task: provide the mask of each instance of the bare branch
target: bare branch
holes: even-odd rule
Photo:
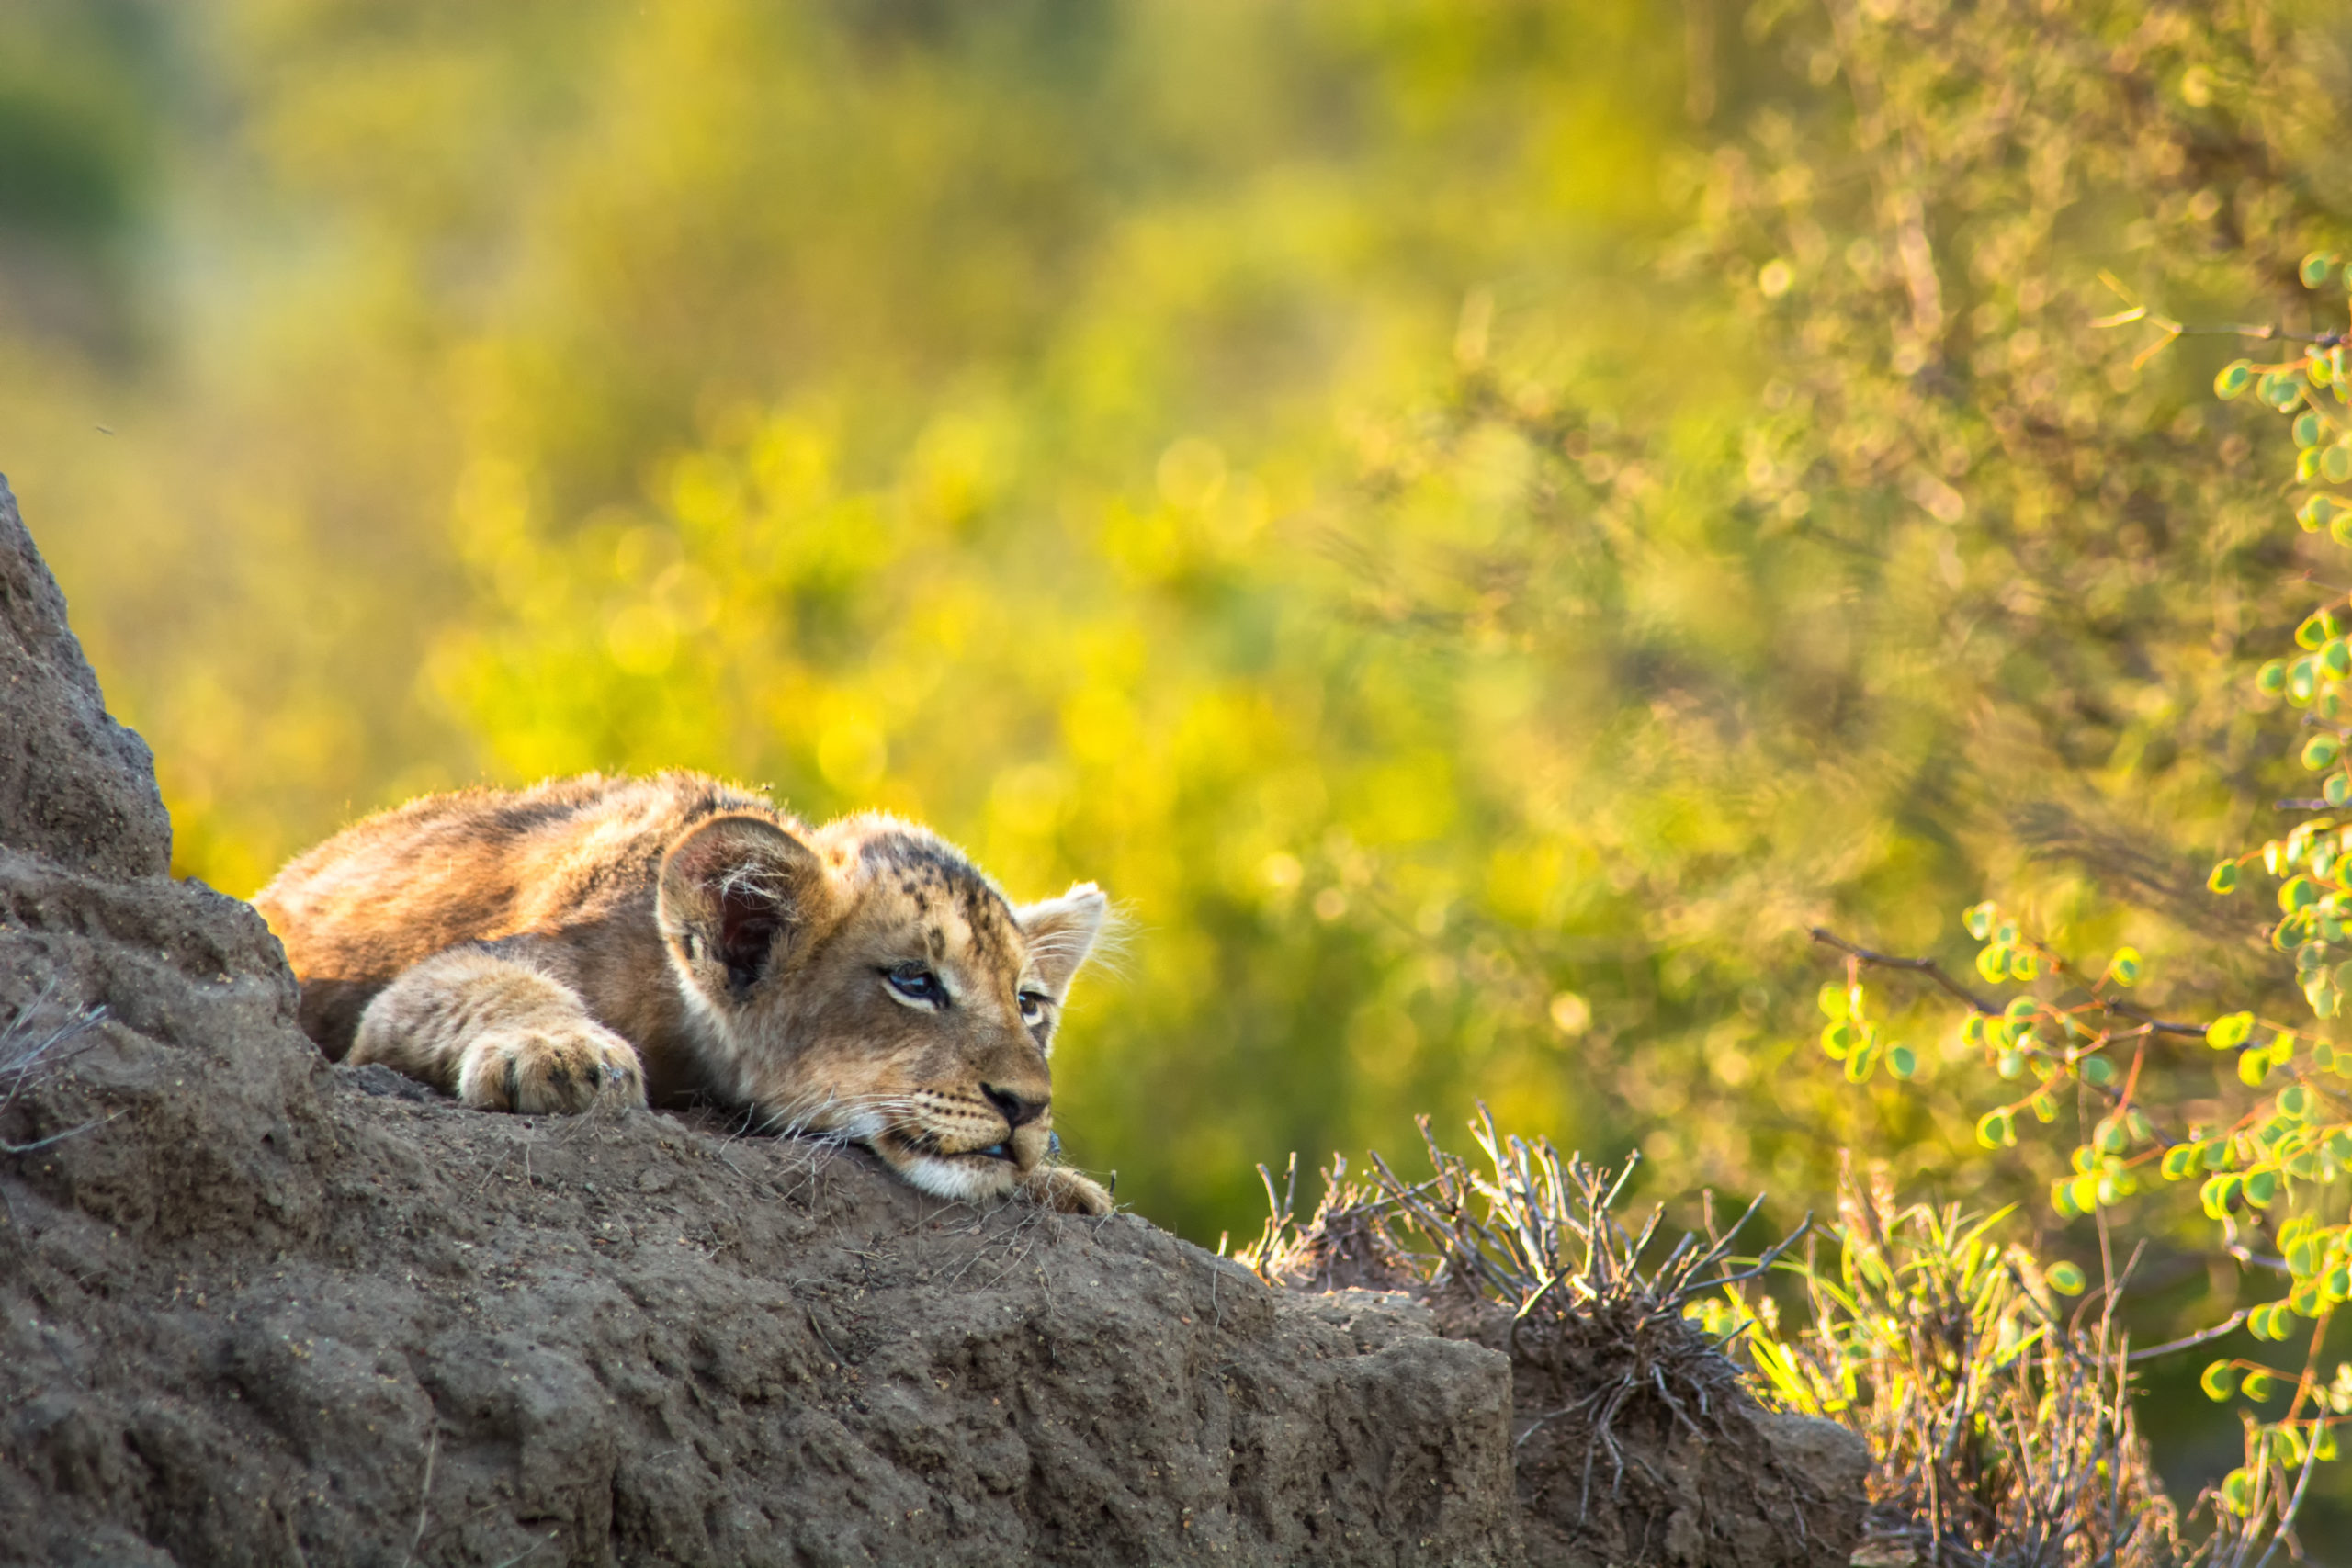
[[[1813,927],[1810,933],[1814,941],[1834,948],[1872,966],[1904,970],[1923,975],[1946,992],[1969,1005],[1976,1013],[1997,1017],[2003,1007],[1978,995],[1953,979],[1935,959],[1904,957],[1878,953],[1851,943],[1822,927]]]
[[[2160,1344],[2131,1351],[2126,1359],[2130,1364],[2136,1364],[2196,1347],[2227,1336],[2241,1327],[2250,1314],[2250,1309],[2242,1308],[2233,1313],[2224,1320],[2208,1328]]]

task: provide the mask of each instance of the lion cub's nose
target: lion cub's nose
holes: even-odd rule
[[[1016,1129],[1038,1119],[1045,1111],[1048,1103],[1046,1099],[1031,1100],[1018,1094],[983,1083],[980,1089],[989,1101],[1006,1119],[1011,1128]]]

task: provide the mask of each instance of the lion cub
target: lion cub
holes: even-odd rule
[[[1048,1051],[1066,994],[1106,917],[1105,897],[1089,883],[1045,902],[1016,908],[955,848],[922,828],[885,815],[854,815],[812,830],[752,794],[696,774],[671,772],[645,781],[588,775],[517,792],[478,790],[426,797],[358,823],[289,863],[254,901],[282,942],[300,983],[301,1024],[331,1059],[383,1063],[481,1109],[534,1113],[582,1111],[597,1103],[678,1105],[705,1098],[751,1112],[760,1127],[863,1142],[915,1187],[944,1197],[978,1201],[1015,1192],[1069,1213],[1107,1213],[1111,1200],[1096,1182],[1045,1160],[1052,1145]]]

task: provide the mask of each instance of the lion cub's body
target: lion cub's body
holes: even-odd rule
[[[1043,1162],[1050,1141],[1048,1049],[1063,995],[1100,927],[1105,904],[1090,884],[1049,902],[1016,910],[961,853],[923,829],[884,816],[852,817],[812,830],[751,793],[686,773],[639,780],[584,776],[519,792],[473,791],[427,797],[359,823],[291,863],[256,899],[300,978],[302,1025],[331,1058],[383,1062],[484,1109],[565,1112],[603,1103],[680,1105],[702,1099],[750,1111],[756,1124],[865,1142],[914,1184],[944,1196],[980,1198],[1019,1190],[1064,1208],[1102,1213],[1108,1200],[1091,1181]]]

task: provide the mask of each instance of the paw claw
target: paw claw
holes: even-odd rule
[[[627,1040],[584,1018],[577,1022],[496,1032],[477,1038],[469,1047],[468,1068],[461,1074],[460,1097],[469,1105],[525,1114],[578,1113],[601,1103],[644,1104],[636,1053]]]

